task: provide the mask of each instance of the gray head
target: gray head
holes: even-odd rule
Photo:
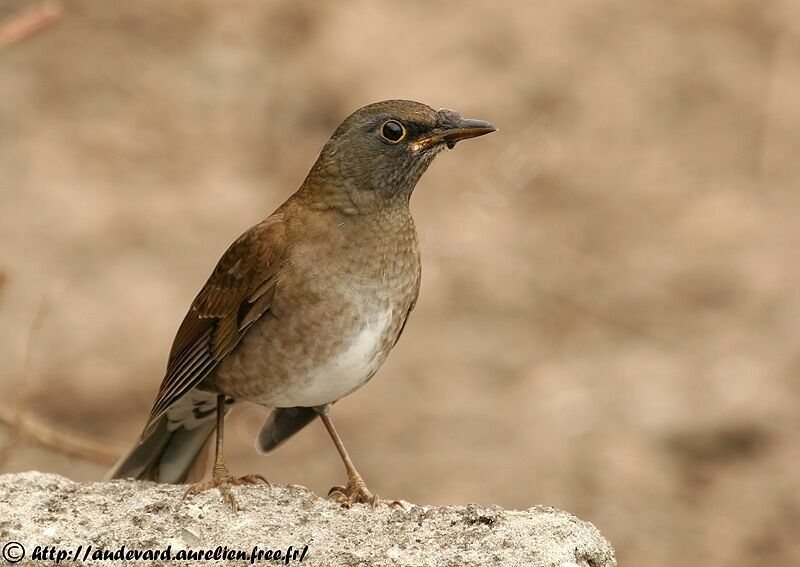
[[[445,148],[453,148],[458,141],[494,132],[496,128],[488,122],[461,118],[457,112],[446,109],[435,110],[421,103],[404,100],[389,100],[368,105],[356,111],[342,122],[325,146],[309,177],[318,179],[318,175],[335,176],[343,181],[342,189],[356,194],[351,196],[361,202],[394,201],[398,199],[407,201],[419,179],[439,152]]]

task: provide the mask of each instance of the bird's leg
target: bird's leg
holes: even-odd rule
[[[224,461],[223,446],[223,427],[225,415],[225,395],[217,395],[217,420],[216,437],[215,460],[211,480],[191,485],[184,495],[184,499],[191,495],[215,488],[219,490],[224,499],[231,507],[232,511],[236,512],[238,508],[235,500],[230,490],[232,486],[248,484],[264,484],[271,486],[269,482],[262,475],[252,474],[239,477],[235,477],[230,474]]]
[[[335,486],[329,490],[328,496],[336,500],[348,508],[354,503],[368,503],[374,510],[380,499],[370,492],[361,476],[357,471],[344,446],[330,418],[329,413],[330,403],[315,409],[332,439],[345,466],[348,477],[348,482],[346,487]]]

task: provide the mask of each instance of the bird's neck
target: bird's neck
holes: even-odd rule
[[[409,202],[413,187],[398,183],[396,187],[389,183],[377,186],[368,177],[361,179],[343,174],[336,160],[323,153],[314,165],[294,198],[308,208],[316,210],[331,210],[348,217],[373,217],[377,220],[387,217],[403,216],[408,214]]]
[[[293,262],[318,275],[325,281],[346,281],[350,285],[365,287],[381,292],[405,285],[419,277],[420,255],[416,230],[407,202],[366,212],[349,210],[354,206],[327,199],[323,200],[299,192],[284,205],[288,223],[289,239],[293,244]]]

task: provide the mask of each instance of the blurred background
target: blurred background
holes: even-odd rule
[[[355,108],[385,98],[410,98],[496,123],[502,131],[439,156],[411,200],[424,252],[420,301],[398,346],[371,384],[336,405],[334,418],[362,474],[378,495],[426,504],[553,505],[593,522],[613,543],[625,565],[800,564],[800,222],[800,6],[794,2],[747,0],[375,3],[141,0],[136,2],[0,0],[0,400],[2,473],[35,469],[87,481],[100,479],[108,465],[45,447],[59,433],[115,454],[137,438],[160,382],[173,336],[190,302],[231,240],[272,211],[298,187],[334,127]],[[321,424],[312,424],[272,457],[260,457],[252,446],[266,410],[250,406],[231,414],[225,448],[234,473],[261,472],[274,482],[303,484],[320,494],[344,480],[343,467]]]

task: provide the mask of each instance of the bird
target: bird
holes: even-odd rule
[[[408,202],[418,182],[439,152],[460,142],[496,131],[494,124],[481,120],[465,119],[451,109],[435,109],[411,100],[389,100],[366,105],[345,118],[328,140],[299,189],[265,219],[246,231],[225,251],[180,325],[168,356],[166,372],[147,421],[137,442],[111,469],[105,479],[129,478],[180,484],[205,468],[205,451],[216,431],[214,464],[210,481],[191,484],[184,497],[216,488],[235,511],[238,507],[230,489],[241,484],[270,484],[262,474],[232,476],[224,459],[224,419],[234,403],[251,402],[271,410],[255,441],[258,452],[269,453],[318,417],[322,421],[344,464],[347,484],[333,487],[327,495],[348,507],[360,502],[375,507],[379,501],[358,472],[331,420],[331,405],[363,386],[374,376],[402,334],[419,295],[421,272],[419,242]]]

